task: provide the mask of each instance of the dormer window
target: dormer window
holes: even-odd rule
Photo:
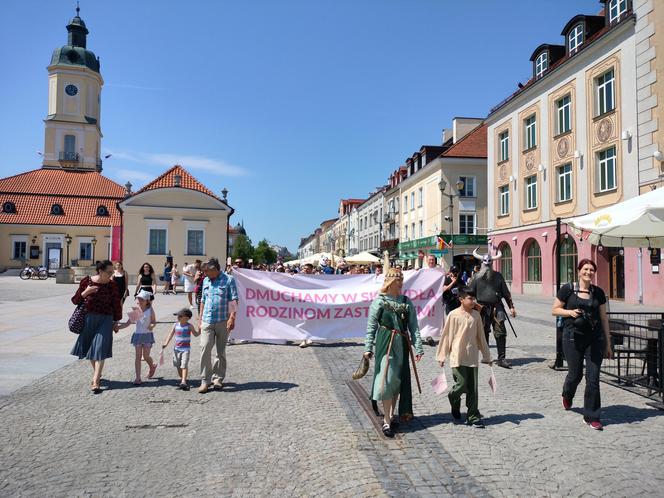
[[[53,204],[51,208],[50,214],[52,215],[61,216],[59,215],[64,215],[64,211],[61,205],[59,204]]]
[[[620,18],[628,9],[628,0],[611,0],[609,4],[609,10],[608,8],[609,18],[609,23],[612,24],[620,19]]]
[[[98,216],[109,216],[109,212],[107,207],[103,205],[101,205],[97,207],[96,214]]]
[[[568,38],[568,54],[572,55],[577,52],[579,48],[583,42],[583,23],[579,23],[572,28],[569,33]]]
[[[16,207],[14,203],[10,201],[7,201],[3,203],[2,208],[3,212],[9,214],[16,214]]]
[[[549,62],[548,52],[544,51],[537,58],[535,64],[535,77],[540,78],[548,68]]]

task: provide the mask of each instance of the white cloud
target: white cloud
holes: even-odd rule
[[[107,150],[104,154],[112,154],[113,158],[133,162],[144,164],[155,165],[169,168],[177,164],[182,166],[186,169],[202,171],[208,172],[220,176],[244,176],[250,174],[246,169],[227,163],[221,160],[206,157],[175,154],[169,153],[143,153],[128,151],[121,151]]]

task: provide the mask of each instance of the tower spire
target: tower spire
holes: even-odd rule
[[[79,1],[77,0],[76,11],[76,16],[79,17],[80,10]]]

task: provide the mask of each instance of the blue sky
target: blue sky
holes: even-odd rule
[[[449,127],[454,116],[485,116],[491,107],[513,92],[531,73],[530,53],[541,43],[562,43],[561,29],[576,13],[595,14],[602,8],[598,0],[462,0],[197,0],[81,0],[81,16],[89,27],[88,47],[99,56],[105,85],[102,94],[103,151],[113,156],[104,162],[104,174],[123,184],[129,179],[137,188],[178,162],[215,192],[229,189],[229,202],[236,210],[232,223],[243,220],[254,244],[263,238],[295,250],[300,238],[310,233],[322,220],[334,217],[340,198],[360,198],[386,181],[389,174],[423,144],[440,144],[441,129]],[[47,105],[47,67],[53,49],[66,43],[65,25],[74,14],[75,0],[3,0],[0,21],[0,53],[6,70],[0,80],[0,175],[7,176],[39,167]]]

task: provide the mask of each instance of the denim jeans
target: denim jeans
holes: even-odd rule
[[[592,334],[578,334],[566,328],[563,333],[563,350],[568,366],[568,372],[564,382],[562,396],[571,402],[574,397],[577,388],[583,376],[584,359],[585,365],[586,384],[584,395],[584,419],[589,422],[600,420],[601,404],[599,381],[599,373],[605,346],[605,341],[601,331],[596,331]]]

